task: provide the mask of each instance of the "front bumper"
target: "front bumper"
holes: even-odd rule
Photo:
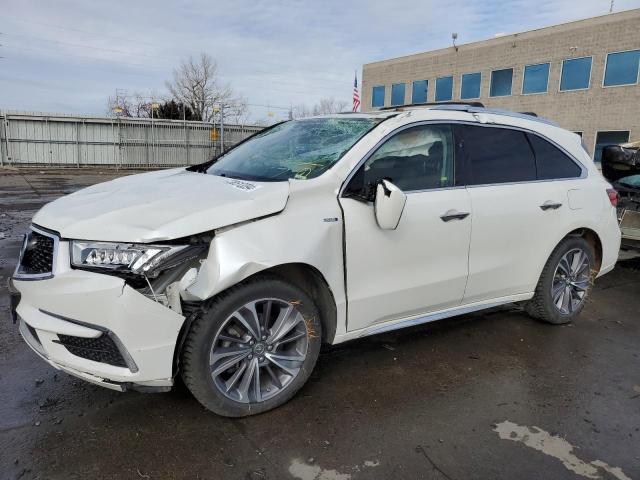
[[[12,280],[15,315],[20,324],[20,332],[31,348],[53,366],[90,382],[121,391],[131,388],[163,390],[172,385],[174,352],[184,317],[138,292],[117,277],[69,268],[68,248],[61,244],[56,260],[56,276],[43,280]],[[102,361],[99,356],[91,355],[93,343],[102,338],[108,339],[116,354],[121,354],[122,362]],[[70,348],[65,339],[73,339],[85,347]]]

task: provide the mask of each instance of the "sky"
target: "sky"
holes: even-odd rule
[[[458,33],[458,45],[488,38],[500,33],[514,33],[608,13],[611,0],[439,0],[350,0],[266,0],[152,0],[54,0],[0,0],[0,109],[5,109],[86,115],[106,115],[107,98],[118,90],[161,98],[167,95],[165,83],[183,58],[206,52],[216,60],[221,81],[228,84],[250,104],[250,120],[283,119],[290,105],[315,104],[324,96],[351,102],[355,70],[361,78],[362,65],[373,61],[451,46],[451,32]],[[614,12],[640,7],[640,0],[615,0]]]

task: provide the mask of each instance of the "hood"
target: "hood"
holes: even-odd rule
[[[92,186],[58,199],[44,206],[34,217],[33,222],[43,227],[59,232],[63,238],[146,243],[174,239],[215,229],[282,211],[286,204],[289,193],[289,182],[261,182],[245,181],[193,172],[181,168],[133,175]]]

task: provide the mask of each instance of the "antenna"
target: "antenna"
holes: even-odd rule
[[[458,37],[458,34],[454,32],[454,33],[451,34],[453,46],[454,47],[456,52],[458,51],[458,46],[456,45],[456,41]]]

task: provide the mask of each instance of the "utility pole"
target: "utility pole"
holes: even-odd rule
[[[220,128],[221,136],[220,134],[221,142],[221,153],[223,154],[225,149],[224,140],[224,105],[223,103],[220,107]]]
[[[615,0],[611,0],[610,4],[610,8],[609,13],[613,13]]]

